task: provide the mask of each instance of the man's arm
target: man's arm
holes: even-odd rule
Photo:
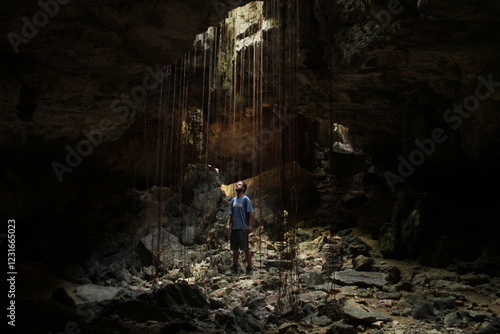
[[[228,234],[231,230],[231,212],[232,212],[230,208],[229,213],[228,220],[226,224],[226,227]],[[230,204],[230,207],[232,207],[234,201],[234,197]]]
[[[249,217],[249,224],[248,231],[250,234],[253,230],[254,222],[254,212],[250,212]]]
[[[230,232],[231,226],[231,215],[229,215],[228,220],[226,226],[227,231]]]

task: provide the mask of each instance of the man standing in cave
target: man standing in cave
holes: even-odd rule
[[[237,196],[232,199],[230,207],[229,216],[227,223],[226,228],[230,234],[230,247],[233,252],[233,263],[230,269],[230,274],[238,274],[238,268],[239,252],[241,249],[244,253],[247,261],[246,273],[251,275],[253,270],[252,261],[252,255],[249,246],[248,238],[253,229],[254,221],[254,215],[251,200],[245,194],[248,185],[242,181],[237,181],[235,188]]]

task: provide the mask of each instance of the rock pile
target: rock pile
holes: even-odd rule
[[[496,315],[500,310],[500,278],[471,272],[458,274],[457,270],[429,268],[405,262],[385,260],[356,234],[357,230],[349,230],[333,235],[328,229],[298,229],[297,234],[301,236],[292,256],[284,257],[278,244],[272,243],[259,228],[252,238],[256,269],[253,275],[226,275],[231,262],[231,255],[226,242],[218,249],[209,249],[206,245],[185,247],[178,260],[186,265],[163,273],[154,273],[154,268],[143,269],[129,275],[130,279],[121,281],[120,286],[101,286],[86,284],[56,289],[51,300],[26,301],[23,307],[36,311],[31,326],[24,324],[25,333],[35,333],[40,327],[53,331],[62,330],[65,321],[75,323],[83,330],[95,333],[188,333],[379,333],[499,333],[500,321]],[[56,321],[41,320],[39,314],[57,314]]]

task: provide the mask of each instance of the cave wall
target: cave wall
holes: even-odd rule
[[[495,222],[494,203],[499,200],[495,190],[499,183],[496,171],[500,162],[497,148],[499,143],[498,118],[499,97],[498,82],[500,73],[497,59],[499,45],[494,36],[498,33],[498,3],[477,1],[473,3],[440,1],[338,1],[334,3],[318,2],[316,13],[322,13],[324,32],[330,42],[331,61],[333,92],[334,120],[348,127],[361,149],[366,152],[372,165],[384,175],[385,183],[393,194],[394,206],[385,228],[379,231],[381,244],[392,238],[396,241],[396,249],[383,249],[389,257],[418,259],[422,263],[441,265],[452,262],[453,258],[472,259],[483,256],[498,260],[499,250],[492,238],[486,237],[498,232]],[[414,199],[423,196],[424,200]]]
[[[315,103],[305,103],[303,114],[328,114],[331,108],[321,96],[329,96],[327,89],[331,86],[334,122],[347,126],[362,148],[371,154],[374,164],[384,169],[394,170],[399,162],[398,156],[408,157],[417,147],[414,141],[432,138],[432,131],[437,128],[442,129],[447,140],[436,145],[436,151],[424,159],[426,164],[417,170],[434,173],[459,169],[464,170],[477,163],[484,167],[498,166],[499,159],[498,150],[490,150],[498,145],[498,103],[500,97],[498,87],[498,43],[494,40],[498,32],[498,3],[482,1],[458,4],[445,1],[395,1],[315,1],[302,11],[302,15],[308,15],[303,24],[305,64],[312,63],[319,69],[313,78],[305,72],[311,87],[303,86],[307,93],[315,92],[311,99]],[[329,77],[321,73],[329,68],[331,71]],[[317,60],[319,54],[323,55],[323,62]]]
[[[371,167],[364,175],[363,186],[354,179],[349,191],[361,191],[367,195],[367,203],[348,209],[340,199],[338,209],[353,214],[360,221],[366,221],[366,213],[372,212],[374,201],[381,200],[387,195],[391,196],[392,210],[383,212],[375,224],[384,228],[373,232],[384,246],[383,252],[390,257],[418,259],[422,263],[443,265],[459,258],[471,260],[480,257],[487,257],[497,264],[499,251],[494,240],[487,236],[499,233],[495,223],[495,203],[499,200],[495,190],[499,184],[497,172],[500,162],[498,151],[499,138],[498,119],[500,71],[498,66],[498,3],[482,1],[473,2],[427,1],[347,1],[318,1],[303,3],[301,27],[305,55],[300,73],[303,83],[303,114],[329,119],[348,128],[358,149],[364,152]]]

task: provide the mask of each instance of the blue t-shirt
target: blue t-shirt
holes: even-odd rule
[[[232,219],[232,229],[239,229],[248,230],[249,222],[249,215],[253,210],[251,202],[249,198],[245,195],[239,197],[234,197],[232,201],[231,200],[231,205],[229,213]]]

